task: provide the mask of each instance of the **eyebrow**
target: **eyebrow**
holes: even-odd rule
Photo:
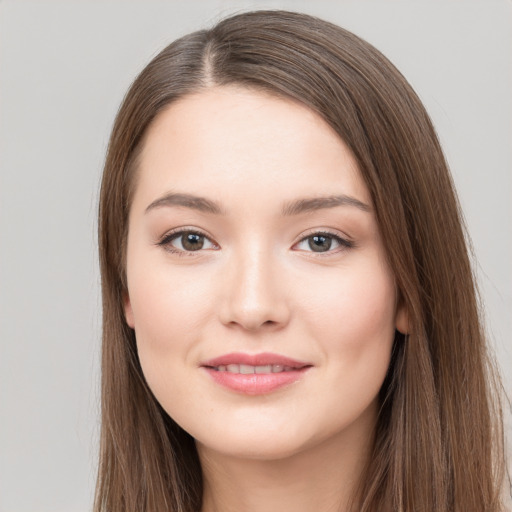
[[[206,213],[221,215],[225,215],[224,211],[219,204],[209,199],[189,194],[177,193],[169,193],[152,202],[146,209],[146,213],[154,209],[162,207],[179,206],[197,210]]]
[[[370,206],[355,198],[347,195],[331,195],[333,196],[299,199],[285,204],[282,210],[282,216],[288,216],[295,215],[312,211],[340,206],[351,206],[359,209],[365,212],[370,212],[371,210]]]
[[[318,210],[342,206],[349,206],[357,208],[365,212],[371,212],[370,206],[363,202],[353,197],[346,195],[334,195],[330,196],[298,199],[287,203],[282,207],[281,216],[291,216]],[[201,212],[218,215],[226,215],[225,210],[216,202],[206,198],[189,194],[179,193],[169,193],[152,202],[146,209],[146,213],[156,208],[178,206],[197,210]]]

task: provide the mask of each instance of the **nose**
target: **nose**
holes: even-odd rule
[[[231,261],[227,262],[227,267],[221,278],[223,290],[222,297],[219,305],[221,322],[228,326],[238,326],[248,331],[275,330],[282,328],[288,323],[290,316],[290,310],[285,287],[279,277],[280,270],[270,253],[262,251],[249,251],[234,255]]]

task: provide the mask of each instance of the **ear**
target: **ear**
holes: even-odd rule
[[[405,304],[401,298],[398,303],[397,308],[395,320],[395,328],[401,333],[405,335],[410,334],[410,328],[409,313]]]
[[[131,303],[128,292],[126,292],[123,299],[124,303],[124,308],[125,318],[127,323],[130,328],[134,329],[134,319],[133,310],[131,304]]]

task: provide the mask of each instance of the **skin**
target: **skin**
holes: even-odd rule
[[[129,220],[127,255],[128,293],[125,300],[126,321],[135,331],[141,365],[150,388],[169,415],[195,438],[206,481],[202,512],[343,510],[367,459],[378,410],[377,396],[388,368],[395,329],[406,330],[407,314],[397,303],[394,278],[388,266],[370,198],[351,152],[334,131],[316,114],[296,102],[241,88],[216,86],[175,102],[157,117],[146,134]],[[251,354],[271,352],[309,363],[311,367],[297,382],[263,395],[250,396],[219,386],[201,366],[201,362],[233,351]],[[348,203],[283,217],[283,204],[294,200],[345,194],[368,206],[367,210]],[[219,215],[187,207],[154,203],[170,192],[200,196],[218,203],[224,212]],[[204,233],[203,249],[186,252],[182,238],[164,238],[178,227]],[[310,246],[313,234],[327,232],[349,241],[348,245],[331,238],[330,250],[316,253]]]

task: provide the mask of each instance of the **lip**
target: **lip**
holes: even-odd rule
[[[228,353],[201,363],[201,366],[206,367],[217,367],[222,365],[237,364],[242,364],[254,366],[275,365],[280,365],[290,367],[295,370],[300,369],[306,366],[312,366],[311,363],[296,360],[282,355],[270,353],[249,354],[243,353]]]
[[[205,361],[200,365],[216,383],[238,393],[250,395],[260,395],[270,393],[300,380],[313,365],[308,363],[277,354],[269,353],[250,354],[240,353],[230,353]],[[231,365],[232,364],[256,366],[279,365],[287,369],[278,373],[247,374],[233,373],[226,371],[218,371],[215,367]]]

